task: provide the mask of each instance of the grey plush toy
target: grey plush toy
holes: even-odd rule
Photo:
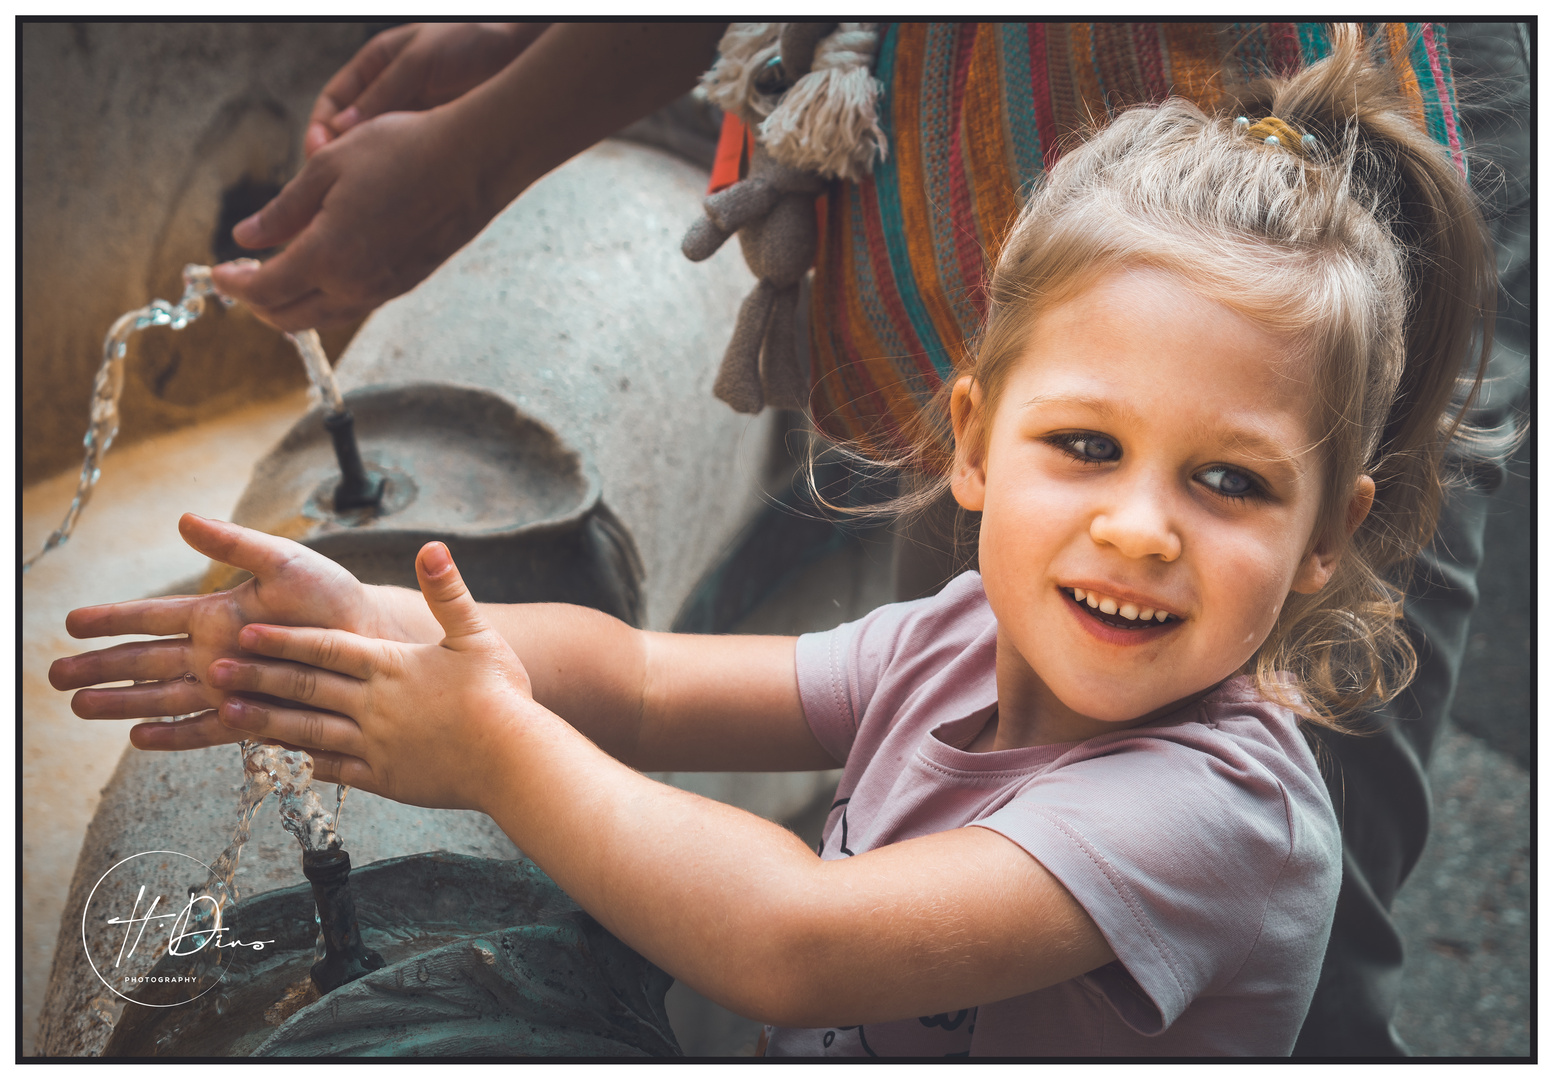
[[[765,406],[802,409],[808,405],[807,351],[798,339],[800,287],[814,259],[818,236],[813,200],[837,178],[859,179],[885,147],[875,115],[877,84],[867,69],[876,43],[871,24],[791,23],[783,24],[734,24],[721,43],[719,62],[703,80],[709,99],[745,122],[757,135],[746,178],[704,200],[705,216],[690,227],[681,249],[693,262],[707,259],[736,231],[746,262],[759,281],[743,304],[714,386],[714,393],[739,412],[758,413]]]

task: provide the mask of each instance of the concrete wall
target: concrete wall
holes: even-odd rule
[[[22,479],[25,484],[79,465],[92,382],[100,362],[103,335],[117,316],[156,297],[177,300],[184,263],[211,263],[223,193],[239,185],[282,184],[301,165],[300,139],[316,93],[378,27],[362,23],[60,23],[20,25],[22,267],[21,364]],[[210,315],[182,332],[152,328],[131,342],[119,440],[125,444],[304,384],[296,355],[280,335],[241,310]],[[335,355],[353,327],[327,341]]]

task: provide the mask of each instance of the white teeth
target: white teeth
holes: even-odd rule
[[[1142,608],[1130,602],[1121,602],[1096,592],[1077,587],[1068,587],[1074,600],[1107,614],[1118,614],[1122,617],[1131,621],[1155,621],[1161,623],[1168,621],[1171,617],[1170,613],[1164,609]]]
[[[1171,618],[1170,613],[1163,609],[1141,608],[1130,602],[1119,602],[1096,592],[1077,587],[1068,587],[1074,600],[1080,603],[1084,603],[1107,614],[1118,614],[1122,617],[1132,621],[1156,621],[1162,624]]]

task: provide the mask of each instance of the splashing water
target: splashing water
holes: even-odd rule
[[[307,752],[254,741],[241,742],[244,782],[239,799],[238,821],[230,843],[211,865],[211,874],[203,886],[191,893],[211,896],[215,909],[203,908],[191,929],[214,932],[227,905],[240,897],[235,881],[242,849],[250,838],[253,821],[260,806],[272,792],[278,794],[282,826],[296,838],[305,851],[333,850],[342,846],[335,827],[347,787],[339,784],[333,822],[312,786],[313,760]]]
[[[119,405],[124,385],[124,367],[129,337],[150,326],[166,326],[179,331],[204,314],[206,297],[215,296],[228,308],[236,302],[218,293],[211,279],[211,267],[191,263],[183,269],[184,293],[176,305],[160,299],[117,318],[103,341],[103,357],[94,383],[88,429],[83,440],[85,454],[73,500],[61,525],[51,534],[39,551],[21,564],[24,575],[47,553],[68,541],[101,475],[102,461],[120,429]],[[313,401],[322,403],[332,415],[344,411],[344,402],[318,334],[312,329],[285,335],[298,351],[309,376]]]
[[[339,822],[345,798],[350,789],[348,785],[341,784],[337,784],[336,789],[337,801],[332,826],[333,831],[338,832],[339,826]]]

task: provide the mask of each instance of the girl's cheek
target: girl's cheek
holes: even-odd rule
[[[1283,560],[1272,556],[1262,550],[1238,552],[1228,549],[1222,551],[1226,557],[1214,561],[1215,589],[1227,603],[1240,610],[1239,621],[1255,639],[1252,648],[1258,648],[1270,633],[1289,596],[1288,583],[1290,576]]]

